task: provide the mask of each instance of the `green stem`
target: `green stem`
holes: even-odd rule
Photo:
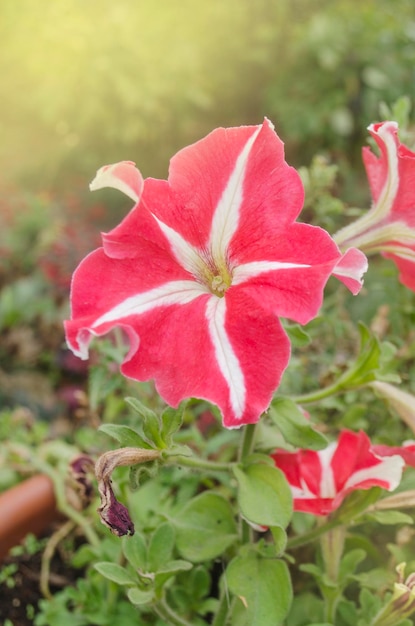
[[[159,617],[166,621],[169,626],[194,626],[193,624],[180,616],[168,605],[165,599],[161,599],[157,604],[153,605],[155,611]]]
[[[324,615],[325,621],[335,624],[336,611],[338,603],[341,597],[342,590],[339,588],[338,579],[340,563],[343,552],[346,532],[346,527],[341,524],[321,536],[320,543],[326,574],[333,586],[325,586],[322,590],[325,600]]]
[[[343,552],[346,530],[345,526],[338,525],[322,535],[320,541],[321,549],[327,575],[332,582],[337,582],[340,563]]]
[[[252,453],[255,444],[256,424],[248,424],[243,428],[238,457],[238,462],[243,463],[248,456]],[[226,580],[222,579],[221,593],[217,610],[214,617],[213,626],[225,626],[228,620],[230,605],[229,599],[226,588]],[[240,516],[240,535],[242,543],[244,544],[252,542],[252,530],[249,524]],[[228,467],[231,468],[233,464],[229,464]]]
[[[239,450],[239,454],[238,458],[239,462],[243,462],[246,458],[246,457],[250,455],[253,450],[254,445],[255,441],[256,431],[257,424],[249,424],[244,427],[242,434],[242,438]]]
[[[213,621],[211,626],[225,626],[226,622],[227,622],[228,614],[230,606],[230,601],[229,596],[224,584],[222,589],[221,594],[219,600],[219,604]]]
[[[205,472],[206,471],[214,472],[223,471],[229,472],[234,464],[226,462],[222,463],[220,462],[210,461],[206,459],[194,457],[189,457],[181,455],[173,455],[165,457],[165,465],[179,465],[188,467]]]
[[[239,462],[243,462],[252,452],[254,448],[257,424],[249,424],[244,427],[240,444],[238,458]],[[253,542],[253,534],[252,527],[240,516],[240,532],[241,542],[244,544]]]
[[[341,382],[337,381],[337,382],[322,389],[313,391],[302,395],[296,396],[291,396],[293,401],[298,404],[303,404],[316,402],[326,398],[337,394],[343,390],[343,386]]]
[[[301,535],[288,539],[287,544],[287,550],[294,549],[306,544],[310,543],[321,537],[321,536],[342,524],[336,520],[332,520],[314,528],[310,531]]]

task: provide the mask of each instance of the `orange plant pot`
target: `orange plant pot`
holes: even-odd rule
[[[29,532],[37,535],[47,528],[55,520],[60,516],[56,507],[56,501],[52,481],[47,475],[39,474],[30,478],[0,494],[0,559],[4,558],[12,547],[18,544]]]

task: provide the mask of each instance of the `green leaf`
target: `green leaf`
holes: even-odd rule
[[[237,540],[237,530],[232,509],[228,501],[221,496],[212,492],[206,491],[189,501],[172,520],[176,530],[176,544],[181,556],[193,562],[199,562],[215,558],[220,555]]]
[[[290,576],[286,563],[277,559],[265,559],[253,553],[242,556],[238,556],[231,561],[226,571],[226,581],[231,592],[242,600],[237,605],[237,611],[244,624],[266,626],[277,626],[283,622],[289,610],[292,600],[292,590]],[[242,623],[236,620],[235,624]]]
[[[179,430],[182,424],[183,420],[183,415],[186,404],[184,401],[177,410],[170,407],[164,410],[161,416],[161,431],[163,439],[169,446],[172,439],[172,435]]]
[[[124,399],[143,419],[143,432],[148,441],[157,448],[164,449],[166,446],[161,434],[161,425],[160,420],[156,413],[144,405],[138,400],[132,397],[128,397]]]
[[[287,626],[310,626],[322,621],[324,613],[324,601],[309,591],[304,592],[297,592],[294,596],[292,605],[286,621]]]
[[[371,511],[365,514],[364,519],[376,521],[377,523],[385,525],[406,524],[413,524],[414,522],[413,518],[409,515],[400,511],[386,510],[384,511]]]
[[[123,551],[124,555],[133,568],[139,570],[147,571],[147,548],[144,537],[137,530],[134,535],[129,537],[124,537],[123,544]]]
[[[361,549],[354,549],[343,555],[340,563],[338,576],[339,582],[345,582],[355,571],[358,565],[364,560],[366,556],[366,552]]]
[[[373,504],[381,497],[383,490],[379,487],[373,487],[367,490],[357,490],[348,495],[347,497],[333,517],[343,523],[347,523],[358,518]]]
[[[300,325],[296,324],[285,324],[284,329],[288,335],[292,345],[297,348],[304,347],[310,344],[311,340],[310,336]]]
[[[149,449],[152,448],[147,441],[142,438],[140,434],[133,429],[125,425],[107,424],[103,424],[99,427],[99,431],[103,432],[116,440],[124,447],[135,447]]]
[[[269,410],[269,414],[271,419],[281,432],[286,442],[296,447],[318,450],[325,448],[328,444],[327,439],[320,433],[314,430],[309,420],[305,416],[297,404],[288,398],[279,397],[274,399]]]
[[[193,598],[197,599],[201,599],[208,595],[211,587],[211,578],[205,566],[196,566],[189,577],[189,587],[191,590],[191,594]]]
[[[95,564],[94,565],[95,569],[102,575],[106,578],[120,585],[137,585],[137,580],[130,575],[125,568],[117,564],[109,562],[100,562]]]
[[[155,593],[151,590],[147,591],[148,590],[142,590],[137,587],[133,588],[129,589],[127,595],[131,603],[135,605],[143,605],[148,604],[152,602]]]
[[[360,349],[359,354],[354,364],[338,379],[337,383],[338,389],[353,389],[377,380],[381,380],[388,379],[387,365],[393,356],[390,349],[390,343],[381,344],[378,338],[360,321],[358,326],[360,334]]]
[[[275,546],[275,550],[277,555],[282,555],[285,550],[287,542],[287,536],[286,532],[280,526],[275,526],[270,528],[273,538]]]
[[[189,571],[193,566],[189,561],[179,560],[174,560],[167,563],[165,567],[159,569],[155,576],[154,580],[156,592],[164,586],[165,582],[180,572],[185,571]]]
[[[278,526],[285,528],[291,519],[292,511],[292,495],[284,475],[278,468],[266,464],[256,463],[245,467],[235,466],[233,471],[238,482],[238,502],[242,515],[250,521],[265,526]]]
[[[165,522],[158,527],[153,534],[150,540],[148,552],[148,567],[150,572],[156,572],[166,564],[171,558],[175,542],[175,531],[173,526],[169,523]]]

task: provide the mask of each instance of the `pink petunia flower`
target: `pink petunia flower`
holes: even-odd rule
[[[266,119],[262,125],[215,130],[202,140],[178,152],[171,161],[168,181],[143,178],[132,162],[125,162],[101,168],[90,188],[113,186],[126,192],[136,204],[119,226],[103,236],[103,246],[86,257],[74,274],[71,293],[72,319],[65,324],[68,345],[80,358],[87,358],[91,337],[105,334],[115,327],[122,327],[130,339],[130,348],[122,366],[122,374],[137,380],[155,379],[157,390],[166,402],[175,407],[186,397],[199,397],[217,404],[222,412],[225,426],[234,427],[256,422],[269,404],[290,358],[290,344],[278,318],[282,315],[304,325],[317,315],[322,302],[323,289],[332,272],[355,293],[359,291],[367,264],[365,256],[357,250],[348,250],[343,256],[327,232],[317,227],[295,222],[303,204],[303,189],[298,173],[284,161],[283,144]]]
[[[363,432],[355,433],[344,429],[340,435],[338,441],[330,444],[322,451],[302,450],[292,453],[277,450],[272,456],[276,465],[283,471],[292,490],[295,511],[300,511],[322,516],[327,515],[337,509],[349,493],[357,489],[368,489],[375,486],[391,491],[397,487],[400,482],[403,468],[405,464],[404,459],[399,455],[383,457],[375,453],[368,436]]]
[[[342,249],[355,245],[368,254],[379,252],[394,261],[398,268],[400,281],[410,289],[415,290],[415,154],[398,140],[398,123],[391,121],[370,125],[368,130],[379,147],[380,155],[376,156],[369,147],[363,147],[363,158],[371,190],[373,201],[372,208],[362,217],[341,230],[333,238]]]

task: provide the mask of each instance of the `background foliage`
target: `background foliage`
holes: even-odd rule
[[[0,255],[0,444],[1,490],[34,471],[47,471],[59,481],[67,480],[67,461],[76,452],[99,454],[117,444],[109,436],[117,425],[139,428],[143,421],[127,407],[122,397],[132,394],[157,411],[162,408],[151,384],[134,384],[114,375],[122,355],[118,342],[101,342],[93,351],[90,370],[65,350],[61,320],[68,316],[68,293],[71,274],[80,259],[98,243],[98,233],[118,221],[131,204],[116,193],[88,194],[88,182],[102,164],[124,159],[135,160],[145,176],[166,177],[170,155],[219,126],[259,123],[269,116],[286,145],[287,161],[300,168],[307,192],[303,217],[333,232],[369,204],[369,193],[360,155],[368,124],[384,116],[405,118],[415,97],[415,10],[412,0],[120,0],[38,0],[0,1]],[[406,389],[415,393],[414,294],[398,284],[395,266],[373,259],[359,299],[328,283],[323,314],[307,326],[307,334],[287,323],[294,352],[280,392],[297,396],[337,380],[357,358],[359,338],[355,322],[362,319],[382,344],[390,376],[400,376]],[[197,498],[212,489],[229,498],[235,485],[230,479],[178,470],[146,476],[147,481],[136,493],[129,490],[127,471],[120,470],[115,484],[149,539],[155,545],[159,533],[178,534],[179,554],[169,554],[171,572],[157,571],[160,564],[139,563],[144,572],[175,576],[175,585],[168,589],[168,600],[181,612],[188,608],[201,622],[215,610],[219,595],[216,581],[224,570],[214,551],[211,563],[194,566],[191,575],[177,558],[197,561],[182,536],[184,502],[194,497],[191,513],[199,515]],[[66,578],[60,591],[53,589],[53,597],[26,605],[29,624],[37,611],[36,625],[107,624],[132,620],[137,614],[115,574],[104,563],[125,563],[130,551],[98,523],[95,500],[84,516],[100,539],[96,546],[84,539],[78,519],[61,555]],[[410,572],[415,569],[412,528],[402,523],[381,528],[370,519],[352,532],[346,548],[367,552],[365,561],[345,562],[340,626],[368,624],[393,581],[395,565],[406,560]],[[331,437],[342,427],[366,430],[376,441],[394,445],[414,436],[401,419],[368,389],[359,392],[352,388],[341,396],[328,398],[310,411],[311,422]],[[177,445],[190,445],[197,455],[228,464],[236,449],[236,432],[224,430],[204,402],[190,402],[184,416],[184,428],[177,434]],[[291,567],[296,598],[286,626],[307,626],[323,622],[321,575],[314,570],[315,581],[301,571],[304,563],[320,558],[312,545],[295,553]],[[264,579],[281,575],[263,568],[268,547],[259,546],[263,553],[239,555],[241,571],[263,570]],[[280,445],[283,438],[271,426],[272,413],[261,422],[259,449]],[[18,566],[13,560],[0,570],[0,593],[9,600]],[[147,624],[166,624],[148,612],[141,589],[134,588],[134,602]],[[289,533],[303,534],[313,522],[307,516],[295,515]],[[245,595],[244,581],[231,571],[231,587],[236,595]],[[234,538],[233,517],[224,512],[225,541]],[[402,94],[408,97],[390,115],[388,109]],[[19,551],[26,570],[30,544]],[[405,141],[414,136],[410,118]],[[204,545],[196,527],[194,544]],[[32,549],[39,554],[44,546],[35,541]],[[241,625],[244,618],[235,611],[234,622]],[[413,488],[413,471],[405,481]],[[165,522],[171,518],[175,521],[174,531]],[[364,587],[358,598],[356,581]],[[137,555],[142,547],[137,533]]]
[[[415,18],[412,0],[336,0],[226,0],[180,0],[134,1],[87,0],[81,3],[71,0],[40,0],[35,5],[29,0],[3,0],[0,9],[0,87],[2,95],[0,122],[0,164],[1,178],[23,180],[26,188],[73,185],[75,176],[88,180],[100,164],[128,158],[135,160],[146,175],[165,176],[169,157],[179,148],[201,137],[215,127],[260,122],[264,115],[270,117],[286,142],[289,158],[295,165],[306,164],[318,149],[328,150],[339,158],[355,158],[365,137],[365,127],[378,116],[379,101],[391,102],[403,94],[414,97]]]

